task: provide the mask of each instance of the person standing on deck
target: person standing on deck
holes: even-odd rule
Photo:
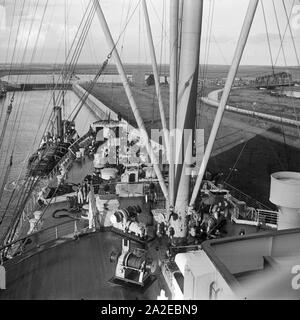
[[[83,183],[83,194],[84,202],[86,203],[88,202],[87,198],[88,196],[89,188],[88,181],[85,179]]]
[[[77,193],[78,203],[79,205],[83,205],[84,201],[83,194],[83,190],[81,189],[83,189],[81,184],[79,184],[78,187]]]
[[[96,227],[96,219],[97,213],[96,200],[93,187],[91,184],[90,189],[88,195],[89,208],[88,212],[89,228],[90,229],[95,229]]]

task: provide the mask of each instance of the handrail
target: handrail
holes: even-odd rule
[[[65,221],[59,224],[42,229],[20,238],[12,242],[1,247],[0,248],[0,252],[4,251],[6,249],[11,247],[16,244],[20,242],[23,242],[28,239],[32,237],[34,237],[46,232],[46,231],[53,230],[54,230],[59,227],[65,225],[72,223],[74,223],[75,219],[73,220]]]
[[[258,217],[257,217],[259,225],[260,224],[264,224],[277,226],[278,222],[278,212],[274,211],[266,210],[257,210],[258,212]]]
[[[237,223],[244,223],[254,225],[261,225],[265,224],[271,227],[277,227],[278,217],[278,211],[273,211],[265,205],[239,190],[224,181],[223,185],[229,192],[231,196],[231,201],[235,202],[237,201],[241,201],[244,199],[249,210],[251,210],[254,212],[253,219],[239,219],[239,217],[234,217],[231,219]],[[211,181],[205,180],[202,182],[205,183],[210,187],[210,190],[217,190],[218,188]],[[253,205],[253,208],[248,204]],[[233,193],[239,193],[237,195]]]
[[[234,193],[234,192],[238,194],[238,196],[235,196],[232,194],[235,198],[238,198],[238,200],[241,200],[246,198],[246,203],[250,203],[254,204],[255,207],[260,208],[271,211],[271,208],[270,208],[264,204],[248,195],[244,193],[238,189],[226,182],[222,183],[224,184],[225,188],[229,190],[231,192],[229,193]]]

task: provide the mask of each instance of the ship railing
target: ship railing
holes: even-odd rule
[[[258,224],[264,226],[264,225],[273,228],[277,228],[278,222],[278,212],[269,210],[263,210],[259,209],[257,210],[258,214],[257,219]]]
[[[241,216],[237,207],[232,213],[232,220],[236,223],[241,224],[245,224],[259,226],[263,226],[269,228],[276,229],[278,221],[278,212],[272,210],[265,205],[258,201],[254,199],[227,183],[223,183],[224,188],[229,191],[231,197],[228,199],[235,207],[237,202],[244,202],[246,206],[246,210]],[[202,181],[208,186],[209,190],[218,190],[219,188],[214,185],[211,181],[206,181]]]
[[[70,151],[66,153],[60,160],[48,175],[47,177],[48,179],[52,179],[56,176],[60,174],[61,165],[66,161],[68,161],[67,163],[67,167],[66,169],[68,170],[72,163],[72,157]]]
[[[233,197],[239,200],[239,201],[243,201],[248,205],[246,206],[252,207],[263,210],[271,210],[269,207],[254,199],[248,195],[244,193],[238,189],[229,184],[225,182],[223,184],[225,189],[227,189]]]
[[[60,160],[52,170],[48,176],[48,178],[52,178],[60,174],[60,170],[61,166],[64,162],[68,160],[66,169],[68,170],[72,164],[73,161],[76,156],[76,151],[74,151],[75,146],[76,147],[78,148],[79,144],[88,138],[91,134],[92,133],[88,132],[86,134],[79,138],[72,144],[69,146],[68,151]]]
[[[233,221],[238,224],[250,225],[255,226],[260,226],[264,228],[271,229],[277,229],[278,225],[278,212],[274,211],[257,209],[257,210],[253,208],[249,208],[252,209],[252,214],[251,218],[247,217],[248,218],[244,218],[232,216],[232,221]]]
[[[37,231],[25,236],[18,239],[0,248],[0,255],[3,261],[10,260],[17,257],[22,257],[29,253],[31,254],[35,251],[42,251],[46,249],[62,243],[68,240],[76,239],[81,234],[90,232],[95,231],[86,227],[87,222],[83,220],[77,220],[66,221],[62,223],[48,227],[44,229]]]

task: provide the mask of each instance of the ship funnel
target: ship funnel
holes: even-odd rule
[[[278,225],[278,230],[297,228],[300,228],[300,173],[296,172],[278,172],[271,175],[270,201],[277,206],[279,210]]]

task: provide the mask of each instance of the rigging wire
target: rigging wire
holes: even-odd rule
[[[292,6],[287,18],[287,23],[284,29],[283,35],[282,38],[280,45],[280,47],[276,57],[275,64],[276,65],[280,55],[280,52],[283,47],[283,43],[286,36],[289,24],[289,21],[291,17],[292,13],[292,9],[296,1],[297,0],[293,0]]]
[[[211,44],[211,38],[213,34],[212,30],[214,14],[214,7],[215,3],[214,0],[210,0],[209,12],[209,16],[207,21],[206,19],[207,25],[207,29],[206,42],[204,56],[205,56],[203,66],[202,79],[202,83],[200,87],[200,93],[198,97],[204,96],[208,77],[208,60]],[[198,110],[196,117],[196,128],[198,128],[199,124],[200,121],[198,116],[199,114],[200,116],[203,105],[202,100],[198,99],[197,103],[199,106]],[[200,76],[201,74],[201,64],[200,66]]]
[[[24,11],[25,4],[25,0],[23,0],[22,7],[21,6],[21,11],[19,19],[19,23],[18,24],[16,36],[14,44],[13,52],[12,56],[9,71],[8,80],[9,82],[10,78],[12,70],[13,63],[15,56],[16,52],[16,48],[18,40],[18,37],[20,29],[22,19]]]
[[[124,27],[123,31],[120,33],[118,38],[114,46],[110,52],[100,68],[100,69],[91,82],[88,88],[85,93],[81,98],[69,116],[68,119],[69,120],[74,112],[78,107],[77,113],[76,111],[75,118],[73,115],[72,121],[74,121],[87,99],[94,87],[97,81],[103,72],[107,65],[111,57],[113,52],[117,46],[120,41],[122,36],[135,13],[140,3],[140,0],[138,3]]]
[[[130,17],[130,19],[126,25],[123,32],[126,30],[128,24],[131,19]],[[120,34],[119,38],[116,44],[116,46],[119,41],[122,34]],[[132,17],[137,7],[136,7],[131,17]],[[26,194],[26,189],[25,192]],[[114,51],[114,48],[113,49]],[[55,194],[55,193],[54,192],[54,194]]]
[[[24,100],[24,95],[25,87],[24,85],[21,95],[17,109],[17,110],[13,124],[12,131],[14,135],[15,132],[15,134],[12,138],[13,143],[11,143],[12,150],[14,150],[16,146],[17,137],[19,136],[19,132],[21,120],[23,113],[24,105],[25,101]],[[25,46],[21,62],[21,64],[20,69],[25,68],[25,66],[24,62],[28,47],[29,40],[31,31],[32,31],[33,23],[34,20],[37,12],[37,8],[39,3],[39,1],[37,1],[35,10],[33,18],[31,22],[31,25],[27,36],[27,40]],[[4,163],[6,163],[8,156],[8,152],[6,152],[5,160]],[[29,79],[30,75],[27,75],[26,78],[25,82],[27,83]],[[18,83],[19,77],[18,75],[17,79],[17,83]],[[17,123],[18,125],[16,130],[16,127]],[[13,99],[15,94],[14,92],[13,97]]]
[[[36,40],[33,53],[32,55],[31,62],[32,62],[36,52],[36,50],[35,50],[37,46],[39,37],[40,36],[41,26],[44,20],[45,14],[48,4],[48,0],[47,0],[41,22],[40,27]],[[14,190],[10,197],[3,215],[2,217],[2,221],[3,220],[7,213],[7,211],[9,207],[12,202],[15,192],[15,188]],[[18,134],[19,130],[21,121],[19,121],[18,124],[17,133],[14,140],[13,147],[13,151],[15,148],[16,141]],[[18,182],[20,178],[25,166],[25,163],[23,167],[20,171],[20,174],[18,178]],[[20,104],[21,104],[21,100],[24,95],[24,89],[20,100]],[[30,36],[30,32],[29,31],[28,37]],[[29,76],[28,74],[26,82],[27,81]],[[23,107],[22,110],[21,114],[22,116],[23,109]],[[23,103],[23,105],[22,107],[25,105]],[[19,109],[20,109],[19,107],[18,111],[19,113]],[[27,45],[26,48],[27,50]],[[29,157],[29,152],[28,155]],[[37,4],[38,6],[38,3]]]
[[[10,158],[9,164],[7,166],[6,170],[2,183],[0,190],[0,203],[1,203],[3,195],[4,189],[8,180],[11,170],[13,163],[13,153],[12,151]],[[1,222],[0,220],[0,224],[1,226]],[[2,221],[2,216],[1,219]]]
[[[122,34],[124,33],[129,23],[140,3],[140,0],[139,2],[135,8],[130,18],[127,22],[125,26],[123,31],[122,32],[119,36],[118,39],[115,44],[108,56],[107,57],[107,62],[110,58],[117,45],[121,39]],[[60,185],[58,185],[50,200],[44,209],[43,212],[40,217],[38,221],[37,221],[35,225],[37,225],[41,219],[42,219],[47,209],[56,195],[57,192]],[[101,68],[101,69],[105,66],[105,62],[103,67],[103,64]],[[98,72],[101,73],[101,70]]]
[[[287,10],[284,0],[282,0],[282,2],[284,9],[285,14],[287,18],[288,24],[288,26],[289,30],[293,45],[295,52],[295,54],[298,66],[300,66],[300,60],[298,54],[297,48],[296,46],[294,37],[292,29],[290,24],[290,20]]]
[[[77,63],[74,59],[77,51],[79,47],[79,42],[81,42],[82,36],[83,33],[87,24],[88,18],[90,16],[91,10],[90,5],[92,4],[92,0],[90,0],[90,1],[85,11],[78,28],[71,45],[67,59],[64,64],[58,77],[55,85],[52,91],[52,93],[54,93],[56,89],[57,90],[59,82],[62,78],[63,84],[66,83],[70,84],[71,79],[70,75],[68,78],[64,76],[67,74],[71,75],[70,74],[70,69],[72,69],[72,66],[75,61]],[[42,136],[44,136],[46,131],[48,130],[49,126],[51,123],[51,119],[53,115],[53,110],[52,110]],[[45,111],[48,109],[52,102],[52,98],[51,98]],[[46,115],[46,112],[45,112],[42,119],[43,123]],[[70,63],[68,65],[68,59],[71,57]],[[61,103],[61,93],[58,98],[59,98]],[[78,41],[76,41],[78,37],[79,35],[79,37]]]
[[[272,0],[272,2],[275,18],[278,32],[280,40],[280,42],[281,44],[283,40],[282,39],[281,29],[280,28],[278,16],[275,4],[275,2],[276,1]],[[282,48],[282,52],[285,65],[287,65],[287,63],[285,51],[283,47]]]
[[[233,166],[230,170],[227,176],[224,180],[225,183],[228,182],[232,174],[235,170],[241,158],[242,154],[243,154],[246,147],[249,141],[250,140],[246,140],[240,152],[237,157],[235,162]]]
[[[8,203],[6,207],[5,213],[3,217],[2,215],[2,221],[7,213],[8,208],[9,206],[12,202],[16,189],[14,189],[13,193],[12,193]],[[21,177],[22,172],[24,169],[24,165],[23,168],[22,168],[18,178],[18,183]],[[35,50],[32,57],[32,61],[35,53]],[[36,40],[36,44],[35,47],[36,49],[37,42]],[[41,23],[41,25],[43,21],[43,17]],[[46,10],[47,5],[47,3],[45,8]],[[39,34],[37,38],[38,40],[39,36]],[[48,1],[47,2],[48,4]],[[44,15],[43,16],[44,18]],[[28,77],[27,78],[28,80]],[[29,154],[28,155],[29,157]]]
[[[18,125],[17,134],[16,134],[13,146],[13,150],[15,149],[16,139],[17,138],[20,126],[20,122],[19,120]],[[10,199],[9,199],[7,207],[11,204],[12,200],[13,200],[14,192],[11,195]],[[25,163],[24,166],[21,168],[20,173],[18,179],[18,183],[20,179],[25,166]],[[40,32],[39,32],[36,40],[34,48],[38,47],[37,46],[38,41]],[[36,51],[34,49],[33,55],[32,53],[31,64],[32,62]],[[44,13],[41,21],[41,25],[43,23],[44,17]],[[24,95],[24,89],[22,93],[21,99],[22,101],[22,99]],[[47,1],[44,12],[45,12],[48,4],[48,1]],[[27,77],[26,81],[28,81],[29,74]],[[29,150],[27,157],[29,156]],[[36,141],[36,136],[35,139]],[[33,145],[35,142],[34,140],[34,142]],[[21,101],[20,102],[21,105]],[[30,35],[30,32],[29,33]],[[29,38],[29,35],[28,36]],[[25,101],[24,102],[25,104]],[[16,118],[17,120],[17,117]],[[37,133],[36,134],[37,136]]]
[[[261,5],[262,9],[264,22],[266,31],[267,40],[269,52],[271,63],[273,75],[275,75],[274,65],[272,53],[270,40],[268,26],[266,18],[265,10],[264,6],[263,1],[261,1]]]
[[[16,0],[14,2],[13,12],[11,22],[9,36],[7,47],[5,59],[5,67],[7,67],[9,51],[11,40],[13,27],[15,15],[16,5]],[[5,112],[3,107],[0,117],[0,124],[2,120],[2,118]]]
[[[130,14],[131,6],[132,6],[132,2],[130,1],[128,5],[125,21],[126,23],[124,24],[127,24]],[[124,32],[121,43],[121,56],[123,53],[125,40],[126,32]],[[120,29],[120,33],[121,35],[122,26],[119,27],[121,27]]]
[[[12,110],[12,104],[14,100],[14,95],[11,99],[10,103],[7,108],[6,117],[4,121],[4,124],[1,132],[0,139],[0,147],[2,147],[3,141],[5,136],[6,130],[8,123],[8,121],[10,117]]]

